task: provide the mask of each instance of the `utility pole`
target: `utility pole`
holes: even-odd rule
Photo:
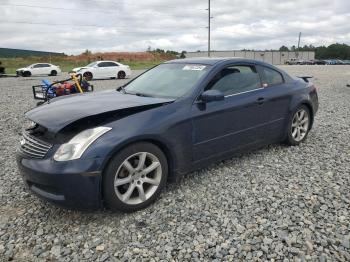
[[[208,0],[208,57],[212,56],[211,55],[211,0]]]
[[[298,59],[299,55],[299,50],[300,46],[301,36],[302,33],[300,31],[299,35],[298,44],[296,56]]]

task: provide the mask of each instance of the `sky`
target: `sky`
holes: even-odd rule
[[[78,54],[87,49],[93,52],[120,51],[145,51],[148,47],[179,51],[194,51],[207,49],[208,30],[208,0],[178,0],[174,1],[156,0],[16,0],[0,0],[0,47],[62,52],[69,54]],[[256,50],[277,49],[283,45],[290,46],[297,45],[299,32],[302,32],[301,45],[328,45],[336,42],[350,44],[350,0],[344,0],[255,0],[211,0],[212,19],[211,20],[212,50],[229,50],[252,49]]]

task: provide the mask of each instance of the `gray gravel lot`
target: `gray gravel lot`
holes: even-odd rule
[[[109,211],[83,212],[64,210],[43,202],[26,192],[18,172],[15,160],[15,150],[18,143],[24,113],[35,105],[31,92],[31,85],[39,83],[40,78],[0,79],[1,104],[0,113],[0,201],[0,260],[29,261],[79,261],[180,260],[247,260],[262,261],[269,260],[300,261],[306,260],[317,261],[350,261],[350,86],[350,66],[291,66],[283,68],[294,75],[306,74],[315,76],[314,83],[319,87],[320,109],[313,129],[306,143],[296,147],[273,145],[251,153],[243,154],[183,177],[178,183],[169,185],[160,200],[147,209],[131,214],[113,213]],[[115,88],[124,82],[119,80],[92,81],[97,90]]]

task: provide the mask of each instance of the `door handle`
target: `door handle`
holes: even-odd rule
[[[264,104],[265,100],[265,98],[261,97],[257,99],[256,102],[259,106],[260,105]]]

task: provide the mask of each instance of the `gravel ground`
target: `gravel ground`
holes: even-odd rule
[[[131,214],[113,213],[109,211],[83,212],[64,210],[43,202],[25,191],[15,163],[15,149],[19,141],[24,112],[35,106],[30,86],[39,83],[40,78],[0,79],[0,124],[0,166],[0,260],[28,261],[79,261],[180,260],[244,260],[263,261],[267,260],[300,261],[350,261],[350,88],[345,86],[350,83],[350,66],[290,66],[283,68],[292,74],[306,74],[315,76],[314,82],[319,87],[320,110],[307,142],[297,147],[274,145],[251,153],[240,155],[183,177],[178,183],[169,185],[160,200],[147,209]],[[92,81],[97,90],[113,88],[124,82],[118,80]]]

